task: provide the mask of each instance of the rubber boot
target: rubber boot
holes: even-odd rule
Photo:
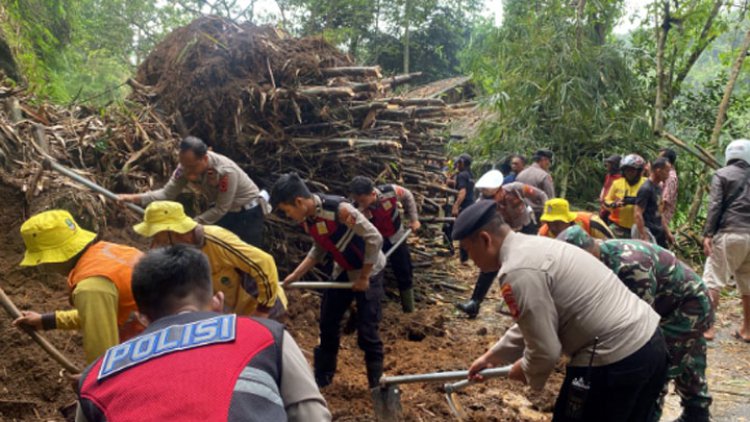
[[[410,313],[414,312],[415,307],[414,296],[414,292],[412,287],[408,289],[400,290],[400,297],[401,301],[402,309],[404,313]]]
[[[481,273],[478,278],[470,300],[468,302],[456,304],[456,308],[467,314],[470,319],[476,318],[479,312],[480,306],[492,285],[492,284],[497,273]]]
[[[367,362],[366,366],[368,385],[370,389],[377,387],[381,378],[383,374],[383,361],[375,361],[373,362]]]
[[[332,384],[336,369],[336,354],[326,353],[319,348],[321,347],[315,347],[314,352],[314,375],[316,383],[320,389]]]
[[[682,413],[679,418],[672,422],[710,422],[710,415],[709,410],[701,407],[691,406],[683,408]]]

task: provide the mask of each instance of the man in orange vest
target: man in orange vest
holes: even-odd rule
[[[42,271],[67,276],[71,302],[74,309],[47,313],[42,315],[31,311],[22,311],[22,316],[13,322],[17,327],[21,324],[37,329],[78,329],[82,331],[84,352],[87,363],[91,363],[109,348],[140,333],[144,328],[136,317],[137,308],[131,290],[131,276],[133,267],[143,254],[135,248],[98,240],[97,234],[83,229],[78,225],[69,212],[62,210],[51,210],[33,216],[22,225],[21,232],[26,248],[21,266],[39,266]]]
[[[544,224],[539,228],[538,235],[554,238],[567,228],[575,225],[579,226],[592,237],[596,239],[611,239],[615,236],[605,223],[597,216],[592,213],[581,211],[575,212],[571,212],[569,206],[569,202],[562,198],[553,198],[546,202],[544,208],[544,213],[540,219]]]

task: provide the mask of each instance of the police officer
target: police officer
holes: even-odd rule
[[[223,294],[213,295],[209,264],[206,257],[196,248],[186,245],[178,245],[149,251],[137,264],[133,273],[133,294],[141,312],[151,323],[143,334],[113,348],[84,371],[80,384],[78,422],[128,421],[197,421],[216,420],[239,421],[331,421],[331,415],[315,384],[309,367],[294,339],[275,321],[221,314]]]
[[[194,218],[198,223],[216,225],[223,227],[235,233],[245,242],[263,249],[263,223],[266,204],[257,186],[235,162],[224,156],[208,150],[207,145],[198,138],[189,135],[181,141],[179,147],[179,164],[166,185],[158,190],[140,194],[118,194],[120,201],[131,202],[145,206],[156,200],[174,200],[188,185],[204,194],[212,205],[209,209]]]
[[[373,184],[372,180],[364,176],[356,176],[350,183],[349,192],[359,209],[379,231],[383,237],[383,251],[387,253],[393,246],[403,238],[405,231],[397,204],[401,203],[409,219],[409,228],[414,232],[420,228],[416,202],[412,193],[407,189],[396,184],[386,184],[376,187]],[[403,311],[409,313],[414,311],[413,273],[409,247],[404,240],[390,255],[389,260],[398,283]]]
[[[503,174],[497,170],[490,170],[477,180],[476,187],[480,193],[482,198],[494,200],[504,220],[513,230],[528,234],[536,234],[538,227],[536,213],[541,214],[547,195],[539,189],[520,182],[513,182],[505,184]],[[456,304],[456,308],[467,314],[470,319],[476,318],[480,309],[480,305],[489,291],[496,276],[496,272],[479,273],[470,301]]]
[[[629,289],[653,307],[661,317],[660,326],[664,335],[670,355],[668,378],[675,380],[676,391],[680,395],[683,412],[678,422],[709,422],[709,407],[712,401],[705,376],[706,362],[706,341],[702,334],[713,324],[714,316],[707,288],[702,279],[671,252],[657,245],[637,240],[595,240],[584,232],[579,226],[574,226],[561,233],[558,239],[580,247],[599,259],[614,272]],[[661,415],[660,405],[655,420]]]
[[[554,410],[554,421],[582,420],[589,421],[647,421],[653,415],[657,399],[666,377],[667,354],[663,337],[658,329],[659,315],[620,283],[615,274],[592,256],[570,245],[547,238],[515,233],[505,224],[493,201],[481,201],[465,211],[456,221],[454,235],[482,272],[499,271],[498,277],[504,299],[516,324],[486,353],[474,361],[469,370],[471,378],[478,378],[477,373],[487,367],[513,363],[509,378],[528,384],[534,389],[541,389],[563,353],[570,358]]]
[[[244,242],[233,233],[219,226],[199,224],[184,213],[183,207],[180,203],[169,201],[155,201],[147,206],[143,222],[133,226],[134,231],[141,235],[152,239],[151,248],[179,244],[188,244],[200,248],[208,257],[211,268],[214,292],[223,292],[226,312],[280,320],[284,315],[287,303],[286,297],[278,282],[278,274],[274,257],[258,248]]]
[[[548,198],[555,198],[555,190],[553,181],[549,171],[554,155],[552,151],[548,149],[539,149],[533,154],[532,158],[533,164],[517,174],[515,181],[530,185],[544,191]]]
[[[378,332],[382,314],[380,301],[383,297],[383,271],[386,261],[381,249],[383,240],[379,232],[364,215],[342,197],[322,194],[312,194],[299,176],[295,173],[281,175],[273,186],[271,198],[273,207],[281,210],[289,218],[302,225],[303,229],[313,238],[314,243],[307,256],[284,281],[285,286],[298,280],[330,253],[335,263],[332,274],[332,280],[353,282],[352,290],[330,289],[323,292],[320,315],[320,344],[314,351],[315,380],[321,388],[332,383],[335,372],[340,341],[341,319],[352,301],[356,300],[358,345],[364,351],[368,383],[371,388],[377,385],[383,372],[383,345]]]

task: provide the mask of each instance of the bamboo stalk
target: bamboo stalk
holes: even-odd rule
[[[325,68],[321,69],[321,74],[325,77],[350,76],[368,77],[383,78],[379,66],[370,66],[368,67],[343,67]]]

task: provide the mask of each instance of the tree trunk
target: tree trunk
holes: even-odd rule
[[[660,25],[658,12],[655,13],[656,34],[657,40],[656,63],[656,73],[657,83],[654,110],[653,132],[661,134],[664,124],[663,119],[664,97],[664,54],[665,44],[669,29],[669,7],[668,0],[664,0],[664,17]]]
[[[6,76],[18,83],[22,82],[22,78],[14,58],[12,51],[10,47],[4,38],[0,35],[0,71],[4,72]]]
[[[748,29],[736,60],[732,68],[728,82],[725,88],[724,95],[720,104],[716,119],[716,121],[709,144],[709,146],[718,146],[719,137],[724,123],[731,96],[737,79],[742,67],[742,65],[750,47],[750,31]]]
[[[404,33],[404,39],[403,62],[403,73],[408,74],[410,67],[410,53],[409,49],[410,41],[410,32],[411,10],[411,0],[405,0],[405,14],[404,18],[405,22]]]

